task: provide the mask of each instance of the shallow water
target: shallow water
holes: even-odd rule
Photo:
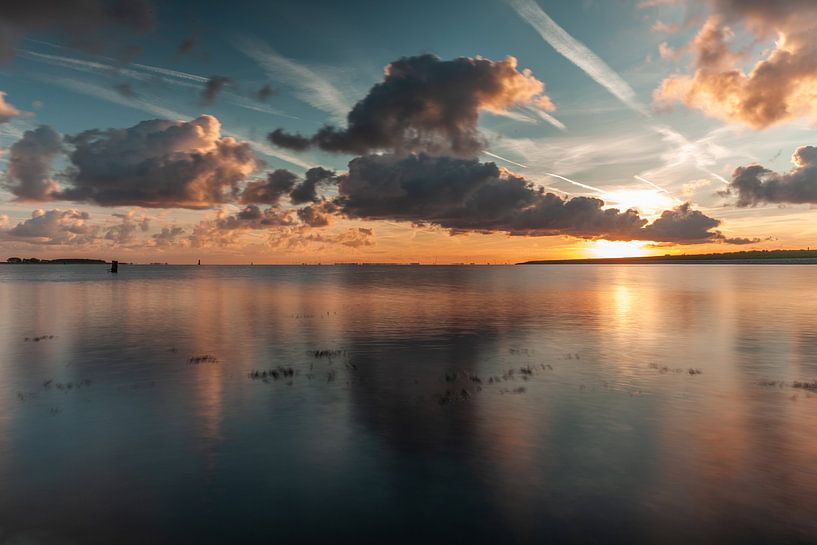
[[[583,265],[508,267],[121,267],[118,276],[107,274],[104,266],[0,266],[0,543],[475,543],[817,543],[817,392],[792,387],[792,382],[817,380],[817,269],[811,266],[729,265]],[[293,368],[293,377],[250,377],[277,367]]]

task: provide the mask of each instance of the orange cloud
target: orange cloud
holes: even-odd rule
[[[702,110],[706,115],[760,129],[798,118],[817,121],[817,44],[817,3],[803,0],[786,0],[775,2],[763,2],[743,0],[710,0],[711,12],[694,39],[682,50],[694,54],[693,73],[674,75],[664,80],[654,94],[657,106],[668,106],[680,102],[691,108]],[[776,38],[775,43],[747,73],[739,66],[751,52],[747,49],[734,50],[731,43],[733,25],[750,33],[756,42]]]

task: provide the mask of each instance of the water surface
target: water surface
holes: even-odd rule
[[[814,266],[724,265],[583,265],[506,267],[121,267],[118,275],[107,274],[104,266],[0,265],[0,543],[162,544],[257,543],[812,543],[817,542],[817,396],[791,383],[817,379],[817,296]],[[292,370],[293,376],[271,376],[280,368]]]

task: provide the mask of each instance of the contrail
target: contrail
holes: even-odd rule
[[[544,111],[537,109],[531,108],[540,118],[562,131],[566,130],[566,126],[559,120],[550,114]]]
[[[730,186],[730,182],[723,177],[722,176],[710,171],[707,171],[708,174],[714,177],[723,183]]]
[[[614,71],[602,60],[586,46],[571,36],[542,10],[533,0],[507,0],[519,16],[534,28],[546,42],[550,44],[555,50],[573,63],[625,104],[632,109],[646,116],[648,111],[638,100],[632,88]]]
[[[545,172],[546,175],[557,178],[580,187],[599,193],[604,195],[608,195],[608,192],[598,188],[572,180],[563,176],[557,174]]]
[[[296,89],[296,93],[300,99],[316,108],[329,113],[339,120],[344,120],[352,106],[338,87],[333,84],[318,71],[307,66],[296,62],[278,53],[263,42],[253,38],[244,37],[235,39],[234,45],[237,49],[255,61],[269,77],[285,83]]]
[[[489,156],[523,168],[528,168],[526,165],[519,163],[503,157],[491,152],[483,150],[482,153]]]
[[[638,175],[634,175],[634,178],[649,185],[654,188],[666,194],[671,197],[675,201],[680,203],[682,201],[673,195],[666,189],[645,178]]]

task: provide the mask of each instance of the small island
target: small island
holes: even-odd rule
[[[610,258],[565,259],[553,260],[534,260],[518,263],[518,265],[590,264],[817,264],[817,250],[759,250],[722,253],[670,255]]]

